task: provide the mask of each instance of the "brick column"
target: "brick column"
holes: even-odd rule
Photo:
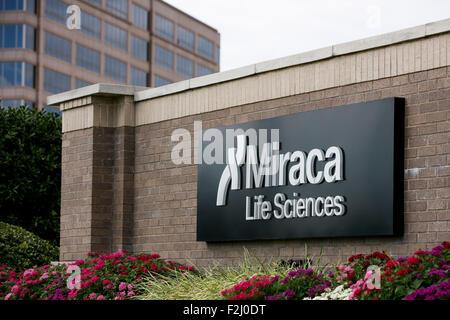
[[[89,251],[111,252],[123,249],[132,250],[132,224],[134,188],[134,113],[133,96],[120,94],[110,95],[93,94],[88,96],[66,101],[60,105],[63,115],[62,170],[61,203],[61,224],[60,261],[67,261],[84,258]]]

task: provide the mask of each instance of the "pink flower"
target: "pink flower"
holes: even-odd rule
[[[96,293],[92,293],[89,295],[89,299],[91,300],[95,300],[96,298]]]
[[[131,297],[135,295],[133,291],[129,291],[128,294],[129,297]]]
[[[5,298],[5,300],[9,300],[9,299],[12,295],[12,293],[8,293]]]
[[[102,295],[101,295],[97,297],[97,300],[104,300],[104,296]]]
[[[119,285],[119,290],[122,291],[126,289],[127,289],[127,284],[125,282],[121,282]]]
[[[348,266],[346,266],[344,270],[344,271],[349,272],[353,272],[354,270],[354,269]]]
[[[30,268],[32,269],[27,269],[23,274],[24,276],[28,276],[27,275],[32,273],[34,270],[35,269]]]
[[[125,296],[125,292],[123,291],[121,292],[120,292],[119,296],[120,294],[120,298],[124,298]]]
[[[128,291],[132,291],[134,289],[134,285],[132,284],[128,284]]]
[[[48,278],[48,273],[44,273],[39,279],[41,281]]]

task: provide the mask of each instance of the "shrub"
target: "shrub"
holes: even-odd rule
[[[47,264],[58,259],[60,250],[48,241],[42,239],[30,232],[20,227],[1,222],[0,223],[0,265],[7,265],[10,267],[21,271],[36,265],[42,265]]]
[[[57,245],[59,236],[59,210],[61,175],[61,120],[56,114],[40,111],[23,106],[19,108],[0,109],[0,221],[20,226],[47,240],[51,240]]]
[[[324,279],[323,274],[318,274],[311,269],[300,269],[291,271],[280,282],[281,276],[257,276],[253,277],[249,280],[238,283],[230,289],[223,290],[221,294],[226,298],[230,300],[260,300],[258,299],[276,300],[302,299],[306,297],[314,297],[332,286],[331,281]]]
[[[312,269],[292,271],[282,281],[278,275],[257,276],[234,285],[231,289],[222,290],[222,295],[228,299],[250,300],[265,299],[290,299],[327,300],[331,299],[344,300],[416,300],[421,299],[425,300],[450,299],[450,242],[443,242],[441,246],[437,246],[431,251],[416,251],[413,256],[399,258],[395,260],[385,253],[377,252],[368,255],[360,254],[351,256],[346,264],[339,266],[325,277]],[[380,286],[374,285],[373,280],[380,282]],[[377,277],[376,268],[380,271]]]
[[[132,255],[123,250],[117,253],[109,254],[89,253],[86,260],[78,260],[68,265],[61,265],[55,266],[45,265],[39,268],[31,268],[22,273],[18,273],[4,266],[0,273],[0,297],[6,300],[19,299],[27,300],[31,299],[54,300],[119,300],[132,299],[137,293],[139,289],[137,286],[145,274],[151,273],[156,277],[163,277],[168,276],[174,272],[196,272],[192,267],[179,264],[175,262],[162,260],[157,254],[150,255],[146,254]],[[79,269],[78,288],[76,274],[71,271]]]
[[[437,246],[431,251],[418,250],[412,256],[389,260],[381,267],[381,283],[380,288],[368,288],[362,280],[353,285],[353,289],[352,298],[361,300],[376,299],[404,300],[425,299],[429,300],[440,299],[450,299],[450,291],[448,279],[450,278],[450,242],[443,242],[442,245]]]

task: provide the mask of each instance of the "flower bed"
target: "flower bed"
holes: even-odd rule
[[[398,300],[402,299],[409,300],[425,299],[423,300],[450,299],[450,242],[443,242],[441,246],[437,246],[430,251],[417,250],[413,256],[394,259],[383,253],[377,252],[367,255],[359,254],[350,257],[347,263],[338,267],[326,277],[310,269],[306,270],[302,269],[290,272],[288,276],[279,282],[279,276],[265,276],[255,277],[239,283],[231,288],[222,291],[222,296],[227,299],[247,300],[252,299],[307,299],[322,300],[327,299],[350,300]]]
[[[248,274],[246,279],[221,292],[222,298],[233,300],[283,300],[298,299],[321,300],[420,300],[437,300],[450,299],[450,242],[445,242],[429,251],[418,250],[411,256],[394,259],[382,252],[377,252],[367,255],[360,254],[349,257],[348,261],[325,275],[312,269],[300,269],[283,272],[275,271],[253,272]],[[48,265],[19,272],[6,266],[0,266],[0,299],[10,300],[15,299],[68,300],[118,300],[131,299],[136,296],[141,288],[145,288],[141,283],[151,274],[153,279],[162,283],[173,283],[174,288],[180,285],[180,281],[187,279],[197,286],[199,280],[206,277],[208,281],[215,278],[197,271],[192,267],[179,264],[175,262],[162,260],[157,254],[149,255],[145,254],[133,255],[123,251],[112,254],[90,253],[86,259],[77,261],[69,265],[52,266]],[[79,270],[79,282],[72,272],[73,268]]]
[[[175,262],[162,260],[157,254],[148,255],[146,254],[132,255],[123,250],[117,253],[109,254],[89,253],[86,260],[79,260],[69,265],[52,266],[48,265],[37,268],[32,268],[20,273],[6,266],[0,267],[0,299],[10,300],[15,299],[72,300],[119,300],[130,299],[136,295],[137,284],[141,281],[144,275],[150,273],[157,276],[170,276],[174,271],[187,272],[196,272],[193,267],[181,265]],[[76,275],[72,270],[79,270],[78,286]]]

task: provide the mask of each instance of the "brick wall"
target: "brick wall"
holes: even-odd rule
[[[301,259],[306,253],[317,257],[322,249],[322,263],[335,263],[352,254],[384,249],[395,256],[405,255],[418,248],[429,248],[441,241],[450,240],[450,66],[430,70],[370,81],[239,106],[231,108],[135,127],[134,193],[133,238],[133,251],[158,252],[164,258],[190,261],[200,266],[212,263],[211,259],[225,263],[234,263],[242,259],[244,247],[262,258]],[[406,97],[405,144],[405,234],[400,237],[351,238],[303,240],[279,240],[219,243],[196,242],[196,215],[197,169],[195,165],[175,166],[170,159],[171,148],[175,145],[170,139],[173,129],[186,128],[193,134],[193,120],[202,120],[204,129],[331,107],[380,99],[388,97]]]
[[[63,133],[61,204],[61,212],[60,259],[64,261],[84,258],[88,251],[112,252],[125,248],[132,251],[132,222],[134,186],[133,172],[134,164],[134,127],[126,126],[115,127],[98,126],[90,128]],[[108,113],[102,112],[108,109],[116,110],[126,105],[132,105],[132,98],[126,96],[117,98],[105,97],[96,97],[93,102],[101,111],[100,116]],[[77,101],[76,104],[89,103],[92,101]]]

